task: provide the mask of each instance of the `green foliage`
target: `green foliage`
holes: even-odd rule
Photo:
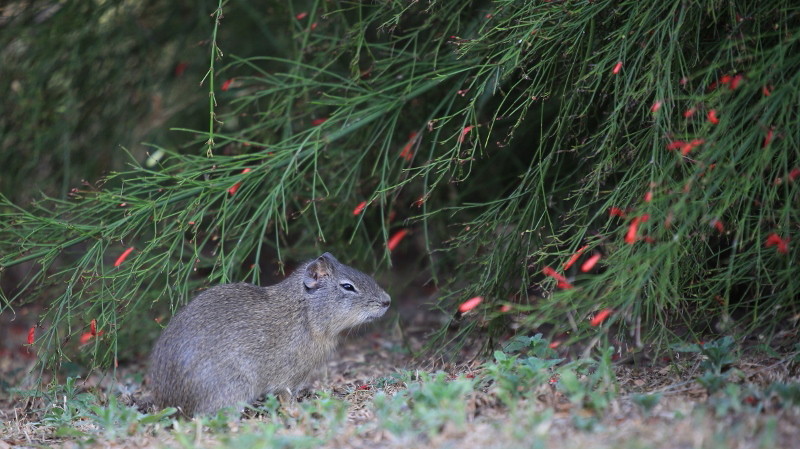
[[[598,360],[588,359],[571,362],[559,369],[559,376],[558,387],[573,404],[601,413],[609,406],[612,400],[616,398],[618,390],[611,360],[614,350],[613,346],[602,351]]]
[[[661,398],[661,394],[657,393],[652,394],[635,394],[631,396],[632,402],[636,404],[641,410],[645,416],[649,416],[655,406],[657,405]]]
[[[791,171],[800,165],[800,137],[796,124],[800,78],[798,7],[789,0],[756,3],[733,0],[713,4],[680,1],[502,2],[274,2],[258,11],[241,2],[202,4],[195,7],[207,26],[208,76],[196,92],[209,107],[208,126],[188,123],[172,135],[187,139],[183,146],[157,140],[146,163],[134,155],[128,168],[77,188],[68,199],[44,197],[22,207],[0,196],[0,267],[36,261],[29,280],[36,288],[1,292],[3,307],[16,307],[34,291],[53,296],[36,345],[54,368],[72,356],[70,345],[93,318],[107,333],[88,350],[98,364],[110,365],[150,309],[173,311],[188,300],[195,286],[238,280],[261,281],[274,267],[330,249],[346,262],[389,266],[388,238],[398,231],[410,232],[394,253],[417,254],[441,293],[439,306],[448,312],[464,299],[478,294],[486,299],[474,314],[490,314],[490,306],[513,296],[521,329],[536,329],[545,324],[576,339],[599,332],[587,318],[601,308],[613,310],[613,325],[659,343],[678,324],[705,331],[715,317],[744,330],[784,325],[797,312],[797,261],[798,185]],[[602,254],[601,265],[585,273],[578,268],[589,254]],[[571,269],[562,268],[571,254],[587,244],[587,251]],[[557,282],[542,273],[547,265],[566,278]],[[118,267],[113,262],[128,247],[136,248]],[[246,16],[252,33],[231,25]],[[431,346],[447,338],[445,325]],[[602,409],[601,397],[587,401]]]

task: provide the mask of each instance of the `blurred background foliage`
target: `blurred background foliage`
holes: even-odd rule
[[[71,357],[92,319],[105,334],[82,347],[88,360],[107,365],[121,355],[140,357],[126,342],[153,339],[159,327],[149,318],[164,317],[189,300],[197,287],[237,280],[271,282],[283,266],[330,249],[343,261],[380,273],[395,297],[407,286],[424,284],[436,293],[432,305],[443,312],[443,324],[430,343],[459,342],[472,330],[486,336],[540,330],[559,341],[596,340],[610,331],[617,346],[634,351],[705,333],[747,335],[796,330],[798,204],[800,59],[798,6],[791,2],[503,1],[389,1],[207,2],[17,2],[3,10],[1,84],[8,94],[1,103],[3,173],[0,236],[4,309],[38,299],[47,303],[35,342],[54,367]],[[458,305],[475,296],[483,299],[469,312]]]

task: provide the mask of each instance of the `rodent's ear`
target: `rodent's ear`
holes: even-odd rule
[[[332,258],[327,252],[321,256],[307,265],[303,278],[303,282],[306,289],[311,290],[319,287],[319,283],[321,278],[332,275],[332,266],[331,261],[326,258],[326,254]]]

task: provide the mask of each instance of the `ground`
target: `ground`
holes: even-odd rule
[[[309,391],[302,393],[297,403],[281,406],[274,398],[267,398],[258,411],[248,411],[240,419],[223,416],[186,420],[133,408],[142,398],[140,379],[145,365],[137,363],[118,368],[119,383],[98,372],[50,391],[51,398],[2,398],[3,425],[1,447],[97,447],[130,448],[169,447],[326,447],[334,448],[481,447],[717,448],[800,447],[800,388],[798,382],[798,364],[792,356],[771,356],[748,351],[721,363],[718,377],[708,374],[714,367],[714,353],[683,352],[654,360],[616,360],[616,356],[585,362],[559,359],[570,352],[562,347],[551,353],[545,340],[522,339],[522,349],[506,346],[499,356],[479,351],[481,345],[466,346],[455,362],[428,355],[412,357],[410,353],[422,347],[429,332],[441,323],[433,313],[408,314],[402,330],[390,320],[345,336],[339,352]],[[20,364],[29,368],[35,359],[5,352],[2,362],[3,373],[19,373]],[[553,364],[538,366],[547,357],[527,357],[549,353]],[[521,362],[534,363],[529,371]],[[20,339],[9,331],[9,340]],[[714,379],[722,380],[715,388]]]

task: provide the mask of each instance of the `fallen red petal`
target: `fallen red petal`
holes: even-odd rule
[[[612,71],[613,74],[617,74],[620,72],[623,65],[623,63],[622,61],[618,61],[615,65]]]
[[[134,247],[130,247],[124,251],[118,258],[115,262],[114,265],[116,267],[120,266],[126,259],[131,253],[134,249]]]
[[[599,312],[591,319],[590,324],[592,326],[598,326],[604,321],[613,313],[613,309],[604,309]]]
[[[357,205],[354,209],[353,211],[353,215],[357,216],[358,215],[363,211],[367,204],[367,202],[365,201],[363,201]]]
[[[401,229],[393,234],[388,241],[387,244],[389,251],[393,251],[398,245],[403,238],[410,232],[406,229]]]
[[[581,271],[586,272],[591,271],[595,266],[602,256],[598,253],[597,253],[593,255],[583,263],[581,267]]]
[[[563,270],[566,270],[570,268],[579,258],[588,247],[588,245],[584,245],[584,246],[578,249],[563,266]]]
[[[483,298],[479,296],[467,300],[458,306],[458,312],[465,313],[473,309],[477,306],[482,302]]]

